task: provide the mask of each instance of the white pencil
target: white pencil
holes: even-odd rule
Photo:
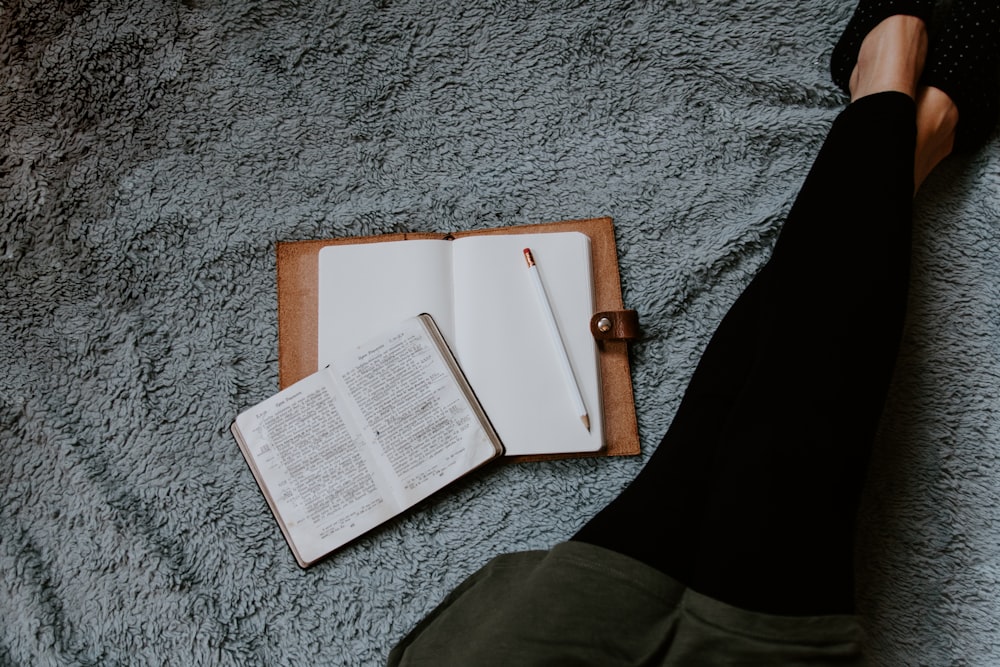
[[[590,428],[590,420],[576,379],[571,366],[564,342],[560,334],[556,320],[530,248],[525,248],[523,252],[531,277],[536,289],[540,306],[549,331],[555,353],[563,374],[566,386],[578,415],[589,432]]]

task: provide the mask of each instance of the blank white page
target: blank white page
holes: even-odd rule
[[[318,368],[329,364],[344,348],[352,348],[385,331],[399,326],[401,321],[425,312],[432,316],[450,345],[454,348],[455,342],[451,279],[451,241],[418,239],[401,241],[327,246],[320,250],[318,263]]]
[[[579,232],[533,234],[467,236],[454,241],[455,354],[510,455],[596,451],[604,445],[597,347],[589,328],[594,309],[594,295],[590,238]],[[552,343],[523,254],[524,247],[530,247],[549,298],[591,421],[589,433],[573,409],[573,405],[553,350]]]

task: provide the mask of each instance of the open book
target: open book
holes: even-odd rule
[[[300,567],[307,566],[504,452],[500,441],[431,316],[423,314],[402,321],[358,345],[339,350],[325,367],[239,415],[231,429]]]
[[[600,451],[604,444],[603,410],[598,349],[589,325],[595,309],[590,237],[580,232],[462,236],[454,239],[424,239],[326,246],[318,257],[318,364],[327,363],[344,345],[353,345],[395,321],[423,312],[432,313],[506,448],[508,456]],[[589,430],[581,421],[567,386],[523,251],[530,246],[590,422]]]
[[[640,446],[630,372],[629,343],[639,337],[638,314],[623,303],[613,219],[604,217],[446,232],[397,232],[367,236],[281,241],[276,244],[277,303],[278,309],[278,366],[279,388],[285,388],[319,369],[318,307],[320,298],[319,257],[324,248],[344,245],[353,246],[431,239],[441,241],[477,236],[493,238],[508,235],[580,232],[590,238],[590,273],[593,277],[595,311],[591,316],[591,332],[597,344],[604,443],[604,448],[594,452],[558,452],[545,454],[508,456],[508,460],[522,461],[552,458],[598,455],[618,456],[640,454]],[[345,336],[352,337],[359,322],[347,319],[357,314],[345,312],[332,315],[333,326],[325,326],[324,345],[338,347]],[[370,289],[352,276],[344,283],[322,289],[328,295],[330,289],[366,292]],[[539,256],[546,285],[552,280],[552,268]],[[377,309],[376,303],[367,303],[360,314]],[[505,331],[519,324],[507,321],[500,330]],[[390,274],[382,265],[368,268]],[[600,328],[605,321],[613,324],[607,328]],[[395,284],[409,283],[410,277]],[[588,405],[591,414],[595,409]]]

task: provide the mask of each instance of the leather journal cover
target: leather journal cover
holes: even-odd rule
[[[636,313],[623,307],[613,222],[610,217],[447,233],[396,233],[362,237],[280,242],[277,246],[278,350],[280,388],[284,388],[316,371],[318,364],[318,259],[321,248],[336,244],[371,243],[416,239],[458,238],[463,236],[501,234],[526,234],[574,231],[582,232],[590,236],[595,288],[595,314],[591,321],[591,330],[598,346],[605,434],[605,446],[599,455],[634,455],[640,453],[640,447],[629,362],[628,342],[639,334]],[[529,460],[593,455],[588,453],[507,457],[511,460]]]

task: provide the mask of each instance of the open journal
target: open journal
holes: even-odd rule
[[[364,341],[331,353],[326,366],[239,415],[231,429],[300,567],[307,566],[503,453],[503,446],[432,317],[422,314],[400,320]]]
[[[590,237],[582,232],[461,236],[454,239],[422,239],[326,246],[320,250],[318,261],[318,364],[329,362],[343,346],[351,346],[395,322],[422,312],[432,313],[510,456],[596,452],[604,446],[603,410],[598,349],[589,325],[595,306]],[[530,248],[576,383],[589,419],[589,428],[582,422],[553,343],[554,338],[525,257],[525,248]]]
[[[548,373],[521,363],[521,380],[513,399],[527,403],[536,424],[540,413],[565,419],[564,432],[574,434],[568,442],[550,441],[528,421],[522,425],[522,435],[516,435],[517,419],[494,414],[496,400],[481,396],[509,451],[538,449],[544,453],[507,455],[506,460],[523,461],[594,455],[639,455],[640,446],[630,373],[629,344],[640,336],[638,314],[623,304],[613,219],[605,217],[445,232],[397,232],[367,236],[285,241],[276,243],[279,388],[285,388],[319,369],[321,343],[326,357],[346,341],[360,339],[360,329],[376,330],[371,317],[389,323],[394,309],[400,318],[419,309],[438,315],[431,304],[420,309],[421,302],[434,298],[444,302],[442,317],[466,307],[452,305],[454,278],[440,278],[449,266],[450,256],[431,268],[395,265],[395,251],[376,249],[327,253],[323,262],[326,281],[320,286],[320,255],[326,248],[391,245],[400,242],[435,240],[439,247],[426,255],[447,254],[447,244],[481,236],[487,247],[501,248],[501,236],[522,236],[508,243],[502,256],[513,279],[503,283],[480,279],[472,285],[475,309],[507,301],[493,298],[492,291],[518,289],[526,315],[516,313],[504,321],[497,308],[487,313],[493,323],[488,334],[503,341],[481,344],[503,372],[521,358],[506,351],[509,337],[522,335],[530,324],[524,317],[540,317],[536,297],[531,293],[531,276],[524,271],[523,248],[530,247],[536,256],[540,277],[546,290],[581,290],[580,303],[588,298],[592,281],[593,312],[588,313],[591,339],[580,340],[587,325],[579,326],[579,315],[567,315],[575,299],[549,293],[561,335],[575,339],[569,345],[574,378],[585,384],[587,358],[596,342],[599,407],[593,406],[594,389],[582,397],[591,422],[591,434],[603,432],[603,449],[588,449],[596,444],[575,417],[556,407],[566,394],[546,395],[541,386],[555,387],[554,358],[547,355]],[[580,267],[561,267],[543,243],[524,238],[529,235],[560,234],[577,231],[589,238],[589,263],[582,250],[586,243],[576,243]],[[477,392],[496,390],[491,379],[472,381]],[[321,293],[325,304],[323,334],[318,335]],[[461,338],[450,319],[442,324],[449,336]],[[546,347],[540,343],[531,350],[541,353]],[[538,329],[532,329],[536,337],[547,335]]]

